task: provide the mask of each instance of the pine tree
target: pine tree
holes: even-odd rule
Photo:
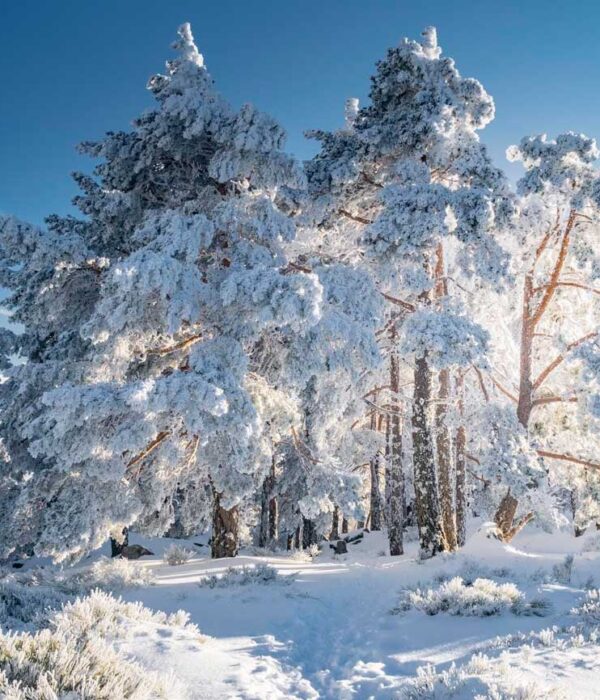
[[[96,546],[111,532],[133,524],[149,534],[163,534],[174,520],[174,501],[181,490],[194,495],[179,506],[178,516],[187,528],[197,527],[213,515],[213,556],[230,556],[237,551],[237,505],[257,489],[271,463],[263,422],[248,390],[249,357],[260,335],[275,327],[299,329],[318,320],[321,289],[316,276],[288,269],[284,245],[296,235],[293,223],[276,205],[277,190],[283,186],[302,187],[303,174],[295,162],[281,151],[285,132],[269,117],[247,104],[236,112],[217,94],[187,25],[182,26],[176,46],[180,56],[168,64],[168,75],[155,76],[148,85],[159,106],[137,119],[131,132],[109,133],[102,142],[84,144],[82,150],[100,159],[94,177],[76,176],[84,194],[75,200],[89,221],[51,218],[51,234],[81,239],[81,253],[90,261],[94,295],[83,312],[61,331],[81,338],[83,362],[79,375],[55,379],[52,388],[33,397],[40,412],[19,431],[28,441],[28,452],[60,476],[45,501],[44,531],[37,549],[61,558],[79,555]],[[61,345],[55,352],[60,369],[70,363]],[[25,486],[22,494],[26,504],[35,487]],[[24,369],[28,378],[38,367]],[[72,255],[59,263],[69,267]]]
[[[433,396],[433,369],[468,365],[484,354],[487,336],[446,294],[436,299],[436,256],[443,252],[444,239],[451,237],[462,245],[453,262],[462,272],[495,282],[505,273],[507,258],[494,239],[493,227],[510,213],[508,192],[502,175],[492,165],[476,134],[493,118],[493,102],[477,81],[460,77],[451,60],[440,57],[434,29],[427,29],[423,44],[405,41],[380,62],[372,82],[369,105],[360,109],[353,102],[346,134],[318,134],[329,155],[327,212],[332,216],[352,222],[382,293],[397,309],[398,349],[401,355],[414,357],[414,389],[411,420],[416,507],[423,557],[441,550],[444,541],[438,493],[434,432],[430,415]]]
[[[497,353],[495,359],[497,370],[491,375],[492,387],[514,406],[521,427],[528,434],[531,447],[553,467],[553,479],[575,487],[586,482],[584,471],[597,469],[597,439],[589,416],[594,414],[589,399],[590,376],[585,372],[586,358],[593,355],[598,333],[598,307],[596,290],[600,261],[595,251],[594,237],[600,214],[600,175],[592,163],[598,158],[598,149],[592,139],[569,131],[550,141],[544,136],[526,138],[508,150],[509,160],[522,161],[526,171],[518,183],[519,211],[516,223],[514,292],[498,300],[506,319],[515,320],[520,329],[519,337],[510,342],[498,332],[509,327],[507,323],[495,328]],[[505,538],[510,539],[534,515],[529,508],[516,520],[518,498],[530,496],[527,490],[509,485],[496,514],[497,522],[504,521]],[[519,368],[518,377],[512,381],[513,373],[508,361]],[[520,350],[517,358],[508,349],[516,346]],[[511,298],[521,299],[519,305],[511,304]]]

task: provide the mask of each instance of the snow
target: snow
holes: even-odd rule
[[[416,541],[407,543],[407,555],[392,558],[384,554],[387,548],[384,533],[367,533],[360,544],[350,544],[348,555],[337,556],[327,546],[312,560],[257,549],[244,551],[234,559],[211,560],[201,537],[184,543],[195,552],[193,558],[179,566],[171,566],[162,559],[174,540],[137,538],[156,554],[135,564],[153,575],[154,585],[119,592],[125,601],[139,601],[149,608],[171,614],[182,608],[205,636],[201,641],[188,629],[136,624],[125,638],[114,642],[117,648],[153,671],[170,672],[187,688],[188,698],[343,698],[445,697],[472,698],[497,684],[502,692],[535,684],[535,693],[549,692],[548,697],[593,698],[600,673],[598,646],[572,609],[586,601],[585,590],[597,574],[600,557],[594,533],[578,539],[567,533],[546,534],[530,528],[509,546],[487,536],[487,526],[471,536],[462,552],[421,562],[416,557]],[[404,591],[435,586],[458,575],[468,582],[485,575],[501,584],[514,583],[528,600],[541,599],[548,605],[541,614],[524,616],[508,611],[488,617],[462,617],[446,614],[428,615],[416,609],[398,609]],[[275,582],[239,584],[213,588],[199,584],[208,576],[260,565],[272,566],[279,575]],[[558,571],[569,552],[574,556],[569,581],[557,582]],[[422,687],[441,682],[438,695],[424,694]],[[523,698],[547,696],[523,694]]]

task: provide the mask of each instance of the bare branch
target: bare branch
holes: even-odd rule
[[[381,291],[382,296],[387,300],[394,304],[399,306],[404,309],[412,312],[416,310],[414,304],[392,296]]]
[[[575,403],[578,401],[577,397],[569,397],[551,396],[538,398],[532,401],[532,407],[545,404],[554,403]]]
[[[370,225],[374,222],[358,215],[354,215],[349,212],[345,210],[341,209],[339,213],[344,216],[359,223],[366,225]]]
[[[531,328],[535,327],[545,312],[555,292],[566,258],[570,241],[570,236],[575,220],[575,212],[572,211],[569,215],[565,228],[556,262],[553,269],[544,294],[537,308],[530,318]]]
[[[494,377],[490,375],[491,382],[499,389],[499,391],[509,398],[514,402],[518,404],[518,398],[513,394],[501,385]]]
[[[147,352],[147,355],[156,356],[165,356],[179,351],[184,350],[202,340],[202,334],[200,333],[172,345],[161,348],[152,349]]]
[[[165,439],[171,435],[170,431],[160,431],[157,435],[144,449],[128,462],[127,467],[128,470],[141,462],[149,456]]]
[[[591,332],[568,344],[565,352],[557,356],[545,369],[541,371],[539,375],[533,383],[533,387],[534,391],[538,389],[552,372],[565,360],[566,353],[574,349],[582,344],[587,340],[597,335],[597,332]]]
[[[472,365],[473,369],[475,370],[482,393],[487,404],[489,401],[489,394],[485,385],[482,374],[480,369],[474,365]]]
[[[537,450],[537,454],[540,456],[561,461],[566,461],[575,464],[595,469],[600,469],[600,463],[593,462],[566,454],[556,453],[544,450]]]

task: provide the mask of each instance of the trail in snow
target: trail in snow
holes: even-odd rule
[[[214,561],[202,556],[173,568],[157,560],[143,563],[155,571],[157,586],[127,592],[125,597],[168,612],[183,608],[210,639],[199,648],[183,639],[131,639],[125,650],[158,671],[172,669],[189,685],[193,698],[392,698],[424,663],[446,667],[453,662],[464,663],[476,652],[501,656],[510,673],[544,687],[564,687],[568,697],[598,697],[584,690],[600,680],[597,649],[536,649],[527,656],[526,664],[521,650],[503,651],[490,646],[496,637],[542,629],[566,622],[571,608],[581,596],[585,581],[598,570],[598,552],[578,555],[571,584],[543,583],[553,566],[562,562],[574,539],[554,537],[553,547],[547,536],[523,538],[519,549],[474,539],[463,553],[419,563],[412,552],[398,560],[376,555],[385,546],[381,533],[372,533],[346,555],[338,558],[326,551],[313,562],[298,562],[286,556],[241,556],[233,560]],[[429,616],[414,610],[401,614],[392,614],[403,588],[432,582],[439,574],[452,575],[473,566],[475,560],[480,570],[511,570],[511,576],[530,596],[541,596],[552,606],[549,617],[520,617],[510,614],[484,618],[441,615]],[[283,575],[294,575],[293,583],[209,588],[197,585],[208,573],[221,573],[231,566],[255,565],[268,562]],[[152,547],[157,553],[170,542],[153,540]],[[578,695],[567,694],[576,687]]]

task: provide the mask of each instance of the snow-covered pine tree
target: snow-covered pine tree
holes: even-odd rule
[[[52,474],[53,487],[43,495],[44,514],[36,540],[37,550],[59,558],[76,557],[99,545],[107,535],[131,524],[151,534],[163,534],[173,521],[175,497],[183,492],[187,497],[178,500],[178,517],[189,529],[213,516],[212,556],[234,555],[237,550],[237,503],[256,490],[270,467],[271,456],[261,420],[251,396],[248,358],[261,335],[274,327],[300,329],[319,320],[321,288],[316,276],[288,268],[283,244],[294,237],[294,224],[275,204],[280,186],[302,187],[303,174],[295,162],[281,151],[285,133],[271,118],[248,105],[234,111],[215,90],[187,25],[182,25],[176,46],[180,57],[168,63],[168,74],[153,77],[148,86],[159,104],[136,120],[132,132],[109,133],[103,141],[84,144],[81,150],[101,160],[94,177],[76,176],[84,192],[76,201],[87,220],[50,218],[51,235],[81,238],[81,255],[93,262],[94,296],[83,313],[63,328],[85,346],[80,374],[60,373],[70,361],[62,347],[57,352],[58,373],[51,389],[31,397],[39,414],[18,429],[30,455],[42,465],[20,489],[21,509],[31,508],[31,498],[39,498],[39,478]],[[23,370],[28,378],[42,369],[31,361]],[[44,290],[40,284],[31,305],[42,303]]]
[[[359,110],[358,99],[351,98],[346,101],[344,128],[331,132],[316,130],[307,133],[321,143],[320,151],[307,165],[315,232],[314,243],[326,256],[345,260],[365,271],[363,247],[361,241],[364,229],[373,219],[380,208],[379,196],[382,185],[371,177],[371,165],[364,156],[360,157],[362,145],[354,127]],[[390,320],[398,314],[397,306],[387,307],[377,327],[372,328],[381,354],[386,362],[377,368],[365,366],[354,380],[351,395],[357,415],[352,424],[354,430],[371,452],[361,451],[363,469],[368,467],[370,475],[370,507],[371,513],[379,507],[381,497],[380,484],[376,483],[381,453],[385,454],[385,511],[392,554],[402,554],[402,527],[404,515],[404,477],[402,461],[402,423],[399,400],[400,374],[399,358],[393,347],[395,324]],[[385,422],[385,446],[381,444],[377,429],[382,416]],[[389,295],[379,293],[382,299]],[[385,413],[380,411],[387,406]]]
[[[594,165],[599,153],[594,140],[569,131],[550,141],[544,136],[525,138],[507,151],[508,159],[523,162],[526,172],[518,183],[519,211],[515,234],[511,235],[508,244],[513,246],[515,281],[514,292],[495,299],[495,308],[502,312],[504,322],[490,327],[494,342],[492,386],[512,406],[533,450],[552,467],[551,477],[555,485],[563,484],[573,490],[573,502],[588,502],[583,495],[598,478],[595,474],[600,467],[597,456],[600,446],[588,390],[594,377],[587,370],[587,359],[595,355],[599,328],[600,308],[598,280],[600,276],[600,259],[595,249],[600,216],[600,173]],[[515,498],[526,498],[537,481],[529,479],[529,488],[513,484],[498,509],[498,519],[504,517],[513,535],[527,520],[529,506],[513,524],[517,507]],[[589,521],[583,513],[576,515],[577,528],[585,527]],[[513,517],[505,516],[509,506]]]
[[[493,101],[476,80],[461,78],[451,59],[442,58],[434,28],[427,28],[422,43],[405,40],[399,47],[390,50],[373,77],[369,105],[359,110],[353,124],[353,152],[350,158],[359,179],[375,183],[380,189],[380,205],[370,205],[367,212],[352,210],[348,214],[371,221],[364,230],[362,242],[382,291],[402,312],[395,320],[398,335],[397,350],[402,358],[413,362],[412,439],[416,509],[422,555],[426,557],[451,546],[457,537],[444,530],[447,526],[454,530],[454,516],[451,490],[439,491],[439,470],[450,470],[449,457],[437,454],[431,413],[434,387],[433,372],[480,362],[487,349],[487,334],[452,295],[447,294],[448,265],[452,264],[465,275],[496,283],[506,274],[507,256],[495,240],[494,232],[512,213],[509,192],[502,174],[492,164],[476,133],[494,117]],[[438,414],[437,435],[445,417]],[[449,514],[451,522],[446,524],[441,516]]]
[[[358,470],[378,452],[382,452],[383,443],[364,422],[364,397],[369,388],[370,375],[382,362],[375,333],[383,323],[383,300],[362,260],[357,232],[354,222],[336,212],[336,175],[331,173],[336,164],[338,147],[352,137],[352,122],[356,103],[350,99],[346,106],[346,122],[344,127],[334,133],[308,132],[322,141],[321,152],[305,164],[309,193],[300,199],[301,212],[298,216],[298,236],[290,247],[294,268],[315,273],[323,288],[322,319],[305,333],[285,340],[287,351],[284,364],[284,382],[294,387],[303,407],[304,424],[293,440],[297,455],[290,464],[300,465],[303,473],[299,480],[287,475],[301,489],[291,501],[299,504],[299,515],[317,522],[317,534],[329,533],[336,508],[348,516],[358,515]]]
[[[108,262],[91,252],[77,229],[46,232],[10,217],[0,217],[0,285],[10,292],[3,303],[12,313],[11,322],[19,332],[3,336],[3,380],[0,384],[2,459],[0,463],[0,556],[5,556],[16,548],[27,551],[43,537],[65,483],[65,476],[42,457],[34,457],[29,450],[28,427],[41,413],[40,396],[61,382],[81,380],[87,364],[85,357],[87,344],[78,332],[89,316],[98,297],[99,280]],[[14,365],[6,361],[10,354],[21,356]],[[75,502],[71,507],[75,510],[81,505]]]
[[[281,503],[282,531],[290,535],[298,528],[305,530],[310,541],[331,531],[335,507],[354,517],[359,511],[360,476],[355,471],[361,462],[374,448],[371,432],[358,426],[363,410],[362,393],[366,392],[365,371],[379,363],[379,355],[374,333],[381,315],[381,299],[367,275],[342,256],[329,255],[319,252],[317,243],[320,233],[311,223],[310,203],[305,216],[301,219],[300,240],[289,248],[295,255],[293,265],[316,275],[323,289],[321,320],[302,333],[291,333],[280,328],[261,343],[262,371],[272,384],[294,400],[302,418],[288,427],[288,437],[279,441],[278,478],[275,492]]]

